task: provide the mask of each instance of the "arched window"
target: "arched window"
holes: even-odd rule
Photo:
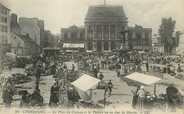
[[[112,52],[115,48],[116,50],[116,46],[115,42],[111,42],[111,50]]]
[[[104,50],[109,50],[109,47],[108,42],[104,42]]]
[[[88,50],[92,50],[93,45],[92,42],[88,42]]]
[[[77,37],[77,33],[73,32],[71,34],[71,38],[76,38]]]

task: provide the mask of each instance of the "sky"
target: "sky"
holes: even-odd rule
[[[60,32],[61,28],[63,28],[68,27],[73,25],[80,26],[84,26],[84,22],[85,16],[87,13],[88,7],[91,5],[100,5],[104,3],[104,0],[0,0],[1,2],[11,9],[11,12],[17,14],[19,18],[20,17],[37,17],[45,22],[45,29],[50,31],[55,34]],[[169,18],[167,17],[172,17],[172,19],[176,21],[176,27],[175,31],[184,31],[184,0],[106,0],[106,4],[109,5],[122,5],[126,15],[128,19],[128,25],[131,26],[135,26],[135,24],[143,26],[143,27],[152,28],[153,32],[153,34],[157,34],[158,29],[160,24],[161,24],[161,19],[164,17]]]

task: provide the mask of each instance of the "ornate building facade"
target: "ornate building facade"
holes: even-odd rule
[[[85,20],[85,47],[86,51],[95,51],[99,52],[103,51],[104,53],[105,51],[107,52],[111,51],[120,47],[121,39],[122,36],[121,36],[120,32],[127,29],[127,25],[128,23],[127,18],[125,14],[122,6],[106,5],[96,5],[94,6],[89,6],[89,7]],[[126,39],[127,41],[127,36]]]

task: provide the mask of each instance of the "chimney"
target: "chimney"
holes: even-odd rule
[[[16,22],[17,24],[17,15],[13,13],[11,15],[11,20],[12,22]]]

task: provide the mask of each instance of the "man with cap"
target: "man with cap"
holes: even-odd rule
[[[107,90],[109,90],[109,96],[110,96],[112,91],[113,85],[111,81],[111,78],[107,84],[107,89],[105,91],[106,94]]]

